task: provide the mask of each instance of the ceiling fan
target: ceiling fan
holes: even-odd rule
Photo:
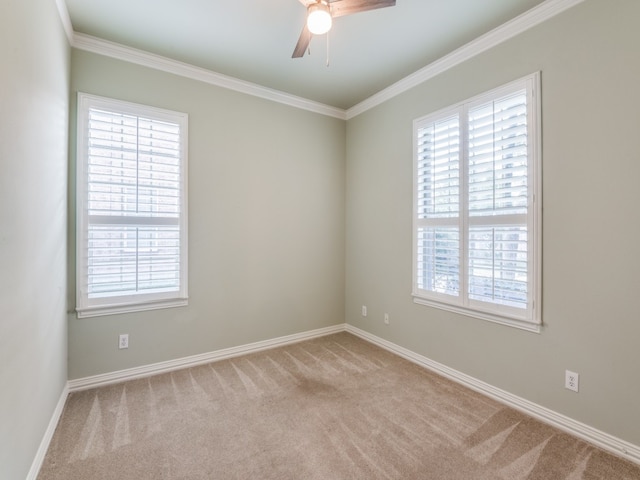
[[[332,24],[332,18],[343,16],[374,9],[392,6],[396,5],[396,0],[299,0],[307,9],[307,19],[292,55],[292,58],[298,58],[303,57],[308,48],[312,35],[320,35],[328,32]]]

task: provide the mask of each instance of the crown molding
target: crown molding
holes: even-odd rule
[[[55,0],[55,2],[62,24],[64,30],[70,45],[73,41],[73,37],[74,33],[72,25],[66,4],[64,0]]]
[[[375,94],[346,111],[346,120],[351,119],[432,78],[531,28],[584,1],[585,0],[548,0],[461,47]]]
[[[74,32],[64,0],[55,0],[66,33],[72,47],[166,72],[305,110],[344,120],[348,120],[357,116],[480,54],[584,1],[585,0],[548,0],[428,65],[366,99],[358,104],[346,110],[324,104],[259,85],[127,46],[79,33]]]
[[[144,51],[84,34],[74,33],[71,45],[75,48],[162,71],[213,85],[309,111],[345,120],[346,116],[345,110],[334,107],[242,80]]]

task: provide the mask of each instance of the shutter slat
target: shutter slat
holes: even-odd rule
[[[132,116],[95,110],[90,110],[88,176],[88,193],[89,217],[99,215],[122,216],[176,216],[180,214],[180,139],[178,125],[142,119]],[[87,289],[90,297],[136,292],[141,290],[164,291],[178,290],[180,285],[180,235],[178,227],[168,226],[157,227],[97,226],[89,225]]]
[[[418,288],[425,290],[459,296],[459,286],[460,280],[459,263],[460,241],[458,228],[439,228],[422,228],[418,229],[417,260],[417,270]]]
[[[179,125],[139,118],[128,115],[90,110],[90,152],[88,169],[89,175],[88,192],[89,215],[129,215],[133,212],[139,215],[158,216],[174,216],[180,213],[180,148]]]
[[[455,216],[459,215],[459,191],[460,185],[459,174],[460,131],[458,116],[452,116],[441,121],[426,125],[418,131],[418,162],[419,174],[417,187],[419,192],[418,205],[417,204],[419,218],[438,218]]]
[[[509,97],[477,107],[471,110],[468,117],[469,123],[469,215],[479,216],[520,213],[526,213],[528,201],[528,163],[526,111],[526,94],[524,91]]]
[[[471,299],[521,308],[526,308],[527,302],[527,246],[527,229],[525,225],[512,227],[491,228],[479,227],[470,229],[469,240],[469,295]]]

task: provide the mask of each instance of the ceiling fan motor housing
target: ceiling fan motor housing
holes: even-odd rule
[[[329,5],[324,2],[318,2],[308,6],[307,23],[309,30],[312,34],[319,35],[327,33],[330,29],[332,25],[332,20]]]

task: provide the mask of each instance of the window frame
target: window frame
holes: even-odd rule
[[[413,237],[412,296],[415,303],[518,328],[539,333],[542,325],[541,307],[542,239],[541,217],[542,207],[541,170],[542,166],[541,129],[540,71],[414,120],[413,125]],[[469,232],[475,222],[469,220],[468,142],[469,111],[475,107],[497,100],[522,90],[526,90],[527,100],[527,170],[528,200],[526,217],[527,235],[527,308],[523,309],[469,299],[468,285],[469,273]],[[459,149],[459,208],[458,217],[449,219],[441,224],[451,223],[459,229],[459,265],[460,287],[458,296],[418,288],[418,229],[426,223],[419,216],[419,188],[418,170],[420,161],[419,154],[419,131],[427,125],[453,116],[458,115],[460,136]]]
[[[125,101],[78,92],[77,97],[76,203],[76,311],[78,318],[83,318],[184,306],[188,305],[188,196],[187,191],[188,137],[188,114]],[[179,195],[180,211],[177,224],[179,228],[179,249],[180,263],[179,272],[180,284],[178,289],[173,291],[104,296],[96,298],[89,298],[87,283],[88,273],[87,254],[90,223],[89,219],[88,186],[89,144],[88,140],[89,128],[89,113],[92,108],[177,124],[180,129],[180,191]],[[124,227],[130,224],[126,216],[113,216],[124,220],[114,223]],[[162,226],[162,217],[157,221],[144,222],[145,226]]]

